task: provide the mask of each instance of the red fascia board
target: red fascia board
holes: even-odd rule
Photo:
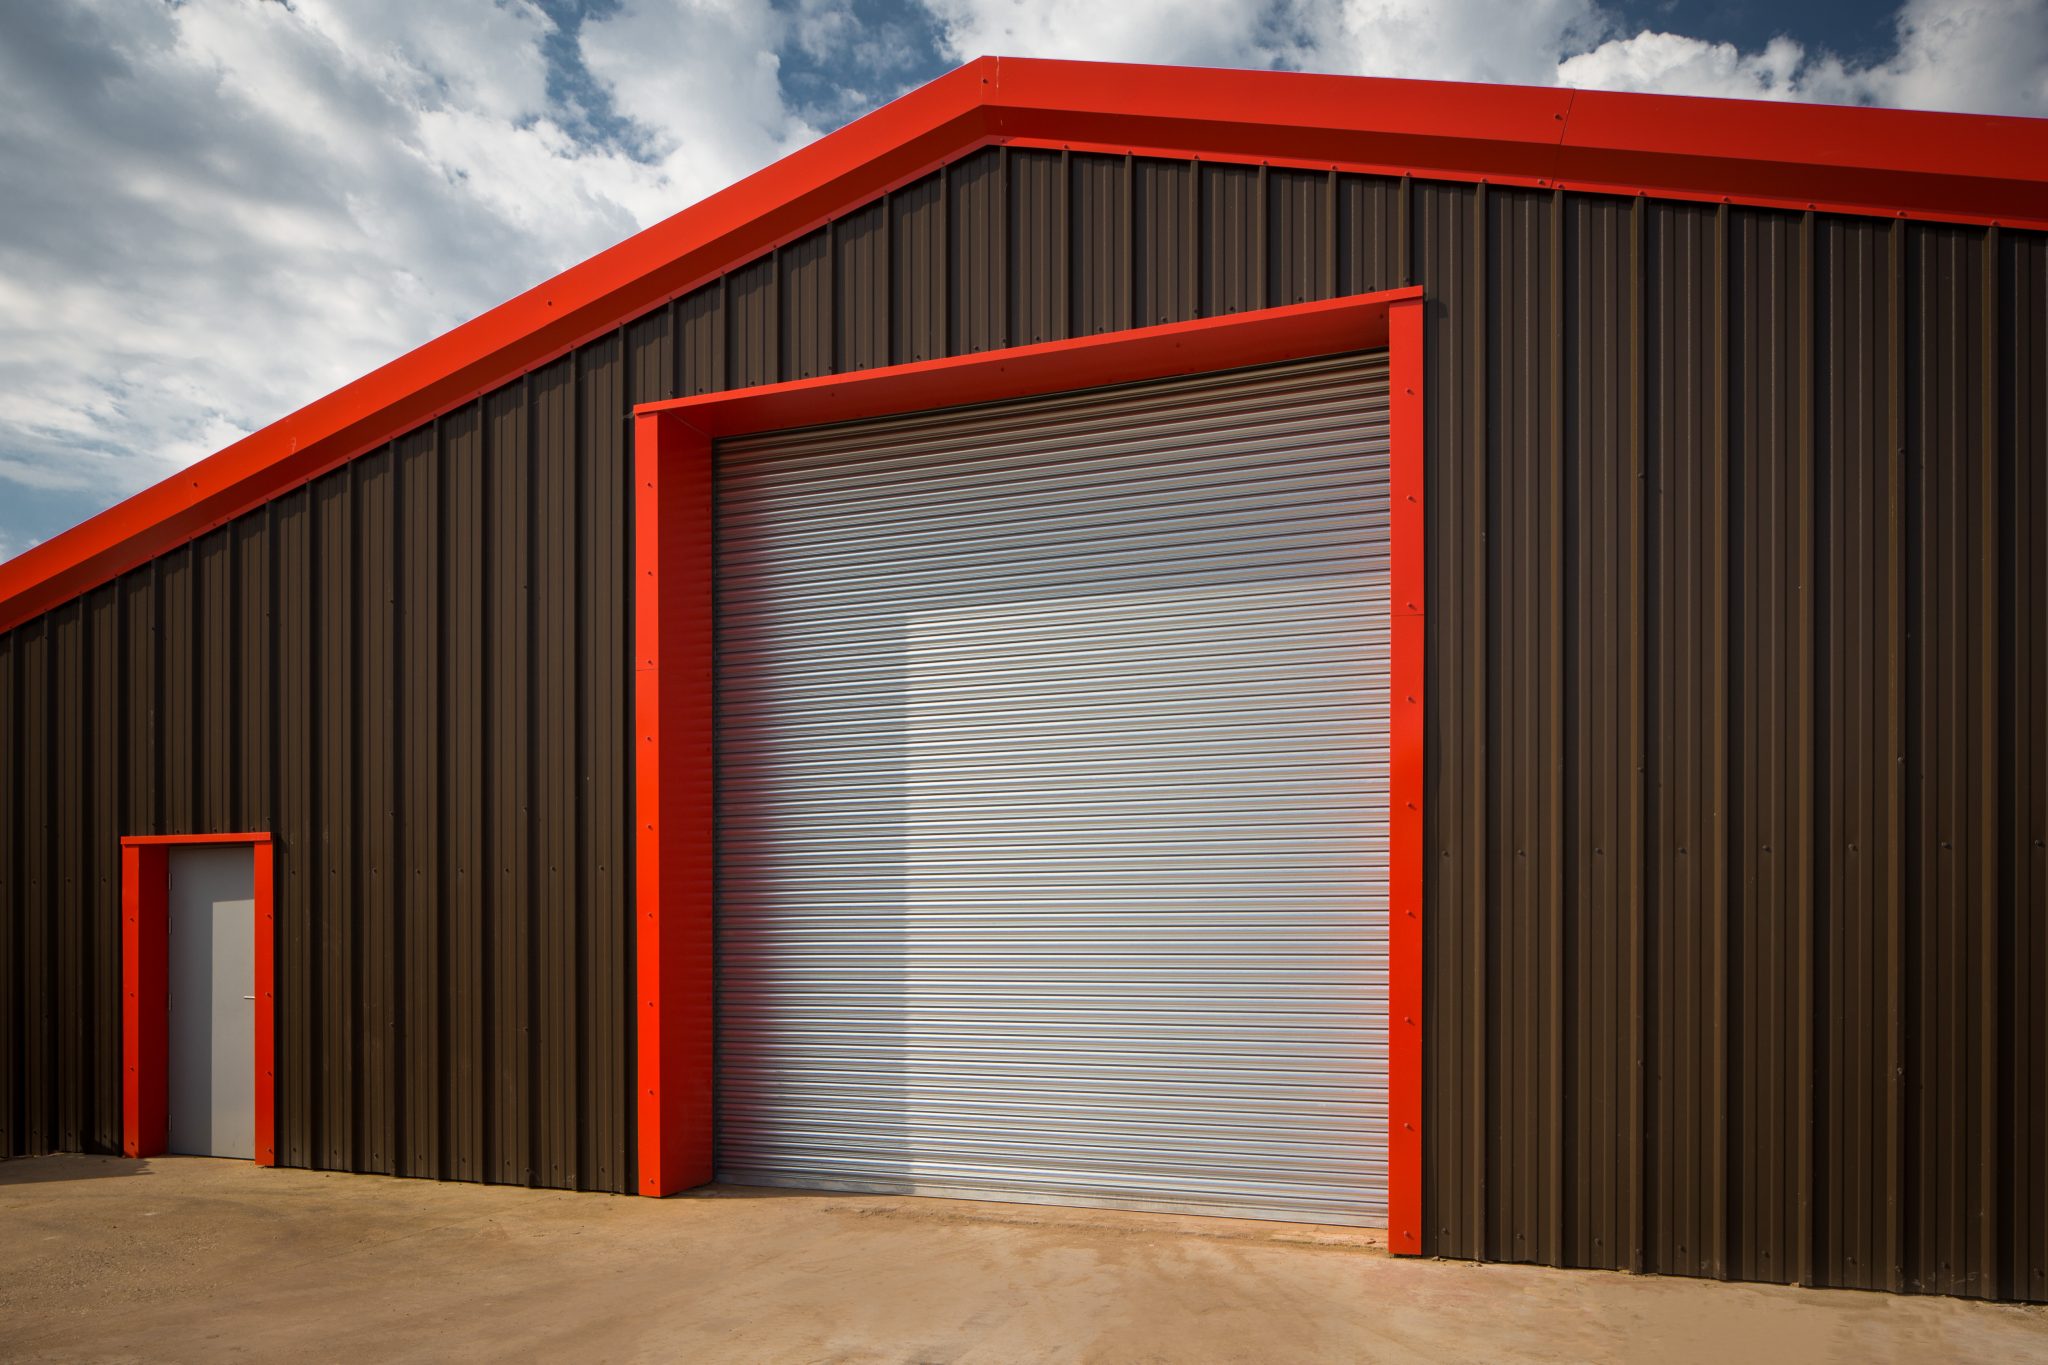
[[[1002,58],[999,84],[990,96],[990,129],[998,137],[1115,146],[1162,155],[1239,160],[1275,159],[1389,172],[1533,180],[1550,174],[1572,94],[1567,90],[1272,72],[1224,71]]]
[[[993,140],[1522,184],[2048,229],[2048,120],[1301,74],[983,58],[941,77],[1,566],[0,630],[11,628],[473,398],[912,177]]]
[[[227,844],[270,844],[273,836],[264,832],[241,833],[121,836],[119,843],[123,847],[140,847]]]
[[[1102,386],[1103,356],[1115,356],[1116,384],[1335,354],[1387,344],[1390,306],[1423,298],[1420,286],[1336,299],[913,363],[872,372],[834,375],[639,405],[635,414],[679,420],[710,439]]]
[[[2048,229],[2048,120],[1837,106],[1410,80],[1005,59],[989,101],[991,130],[1005,139],[1236,160],[1262,160],[1387,173],[1833,211]]]

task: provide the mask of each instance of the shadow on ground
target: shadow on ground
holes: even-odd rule
[[[116,1156],[61,1154],[41,1157],[0,1159],[0,1187],[50,1184],[63,1182],[110,1179],[148,1175],[152,1173],[150,1160]]]

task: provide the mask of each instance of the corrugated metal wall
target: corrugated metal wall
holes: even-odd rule
[[[0,705],[8,778],[0,787],[5,997],[0,997],[0,1153],[117,1149],[121,1139],[118,836],[265,829],[277,835],[277,1135],[279,1164],[624,1191],[632,1187],[628,901],[625,356],[617,336],[356,461],[0,639]]]
[[[108,1144],[116,1137],[113,840],[116,833],[272,820],[296,914],[281,938],[292,989],[280,1129],[290,1161],[624,1187],[630,1156],[622,1078],[624,902],[624,657],[597,644],[624,627],[621,414],[628,402],[1420,282],[1429,291],[1430,677],[1428,1205],[1434,1251],[1454,1255],[2048,1300],[2048,516],[2048,246],[2038,234],[1223,165],[991,148],[794,243],[322,483],[0,640],[0,712],[9,727],[0,817],[8,1007],[0,1010],[0,1150]],[[268,592],[300,607],[268,617],[269,649],[244,649],[220,623],[255,621]],[[445,622],[428,685],[417,684],[433,619]],[[389,714],[371,686],[406,679]],[[393,868],[437,891],[392,890]]]

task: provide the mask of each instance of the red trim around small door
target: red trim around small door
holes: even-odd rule
[[[1392,954],[1390,1117],[1390,1246],[1400,1254],[1421,1252],[1421,890],[1423,573],[1422,290],[1410,288],[643,405],[635,417],[635,663],[639,1190],[659,1197],[712,1179],[712,798],[713,732],[711,446],[722,437],[1179,376],[1387,346],[1391,352],[1393,635],[1391,736]]]
[[[132,1158],[161,1154],[166,1147],[168,1111],[167,960],[169,851],[176,846],[250,844],[253,858],[254,923],[252,976],[256,1007],[254,1019],[254,1161],[263,1166],[275,1165],[274,986],[274,870],[272,837],[267,832],[122,837],[123,1077],[123,1151]]]

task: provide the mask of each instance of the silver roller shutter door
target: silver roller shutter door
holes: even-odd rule
[[[1387,1042],[1388,370],[1374,354],[725,442],[717,450],[719,1172],[735,1183],[972,1195],[1384,1226]]]

